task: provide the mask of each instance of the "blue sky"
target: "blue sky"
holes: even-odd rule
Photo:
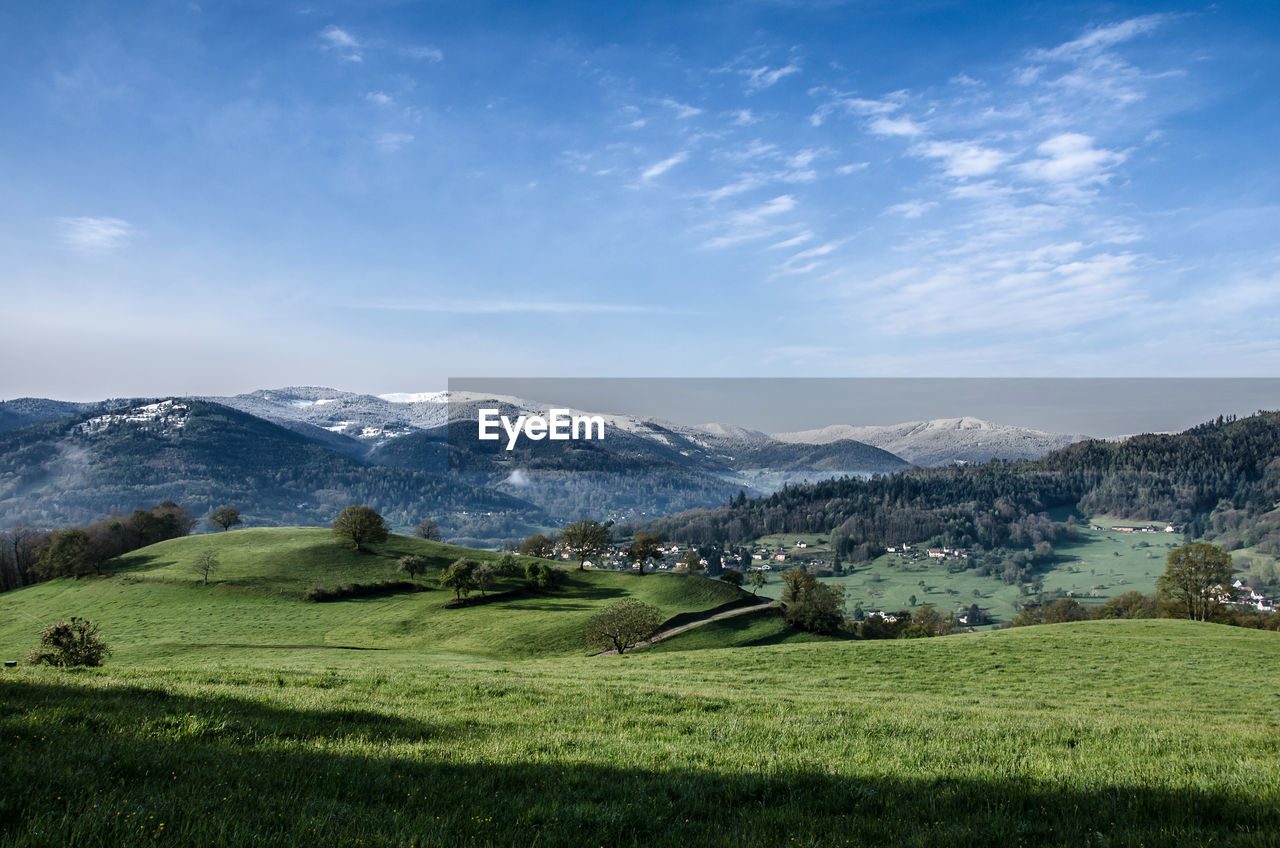
[[[841,2],[630,3],[0,3],[0,279],[7,321],[0,335],[0,397],[227,393],[294,383],[376,392],[440,389],[449,376],[1275,376],[1280,370],[1280,256],[1276,153],[1280,131],[1280,14],[1269,4]]]

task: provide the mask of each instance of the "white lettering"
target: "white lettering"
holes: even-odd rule
[[[603,440],[605,423],[602,416],[574,416],[572,420],[572,439],[595,439]],[[596,435],[592,436],[592,427],[596,427]],[[584,435],[579,435],[580,425]]]
[[[524,429],[525,436],[533,440],[541,440],[547,435],[547,420],[539,416],[532,416],[525,422]]]
[[[494,417],[498,415],[499,410],[495,408],[480,408],[478,417],[479,429],[478,438],[481,440],[500,440],[500,435],[496,430],[498,422]],[[495,428],[493,432],[489,432],[491,427]]]
[[[508,436],[508,442],[506,450],[513,450],[521,430],[525,425],[525,415],[520,415],[513,426],[508,416],[501,416],[502,425]]]
[[[569,428],[571,423],[568,409],[553,408],[549,412],[549,428],[548,437],[552,440],[567,440],[571,437]]]

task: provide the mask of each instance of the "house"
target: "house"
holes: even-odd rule
[[[944,549],[936,548],[931,548],[926,552],[930,558],[941,559],[945,558],[946,554]]]

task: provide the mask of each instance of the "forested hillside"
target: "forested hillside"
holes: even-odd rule
[[[1231,546],[1254,545],[1265,552],[1280,552],[1280,412],[1262,412],[1242,420],[1219,419],[1176,435],[1139,436],[1119,443],[1092,440],[1073,444],[1036,461],[994,462],[981,466],[922,469],[868,479],[843,479],[786,488],[766,498],[738,500],[723,508],[681,514],[649,525],[675,541],[699,544],[743,541],[774,533],[832,533],[841,554],[867,558],[887,545],[926,541],[985,551],[1001,547],[1029,547],[1068,531],[1050,521],[1046,511],[1060,506],[1173,524],[1189,535],[1219,537]]]

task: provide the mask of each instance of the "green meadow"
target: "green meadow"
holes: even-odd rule
[[[0,653],[15,659],[35,644],[38,624],[76,613],[96,620],[116,652],[102,669],[64,670],[21,666],[0,672],[0,845],[607,845],[1276,845],[1280,839],[1280,640],[1275,633],[1169,620],[1092,622],[901,641],[815,640],[762,613],[724,619],[621,658],[586,656],[581,629],[594,610],[619,597],[643,597],[668,616],[716,608],[739,592],[696,576],[569,572],[557,589],[534,593],[509,584],[489,603],[447,609],[445,590],[311,604],[300,595],[317,581],[379,579],[399,551],[421,551],[447,565],[458,550],[397,536],[380,553],[358,556],[335,547],[323,530],[242,531],[178,540],[139,551],[109,577],[56,581],[0,596]],[[218,545],[225,565],[205,587],[189,572],[190,560],[205,545]],[[438,566],[422,578],[433,587]]]
[[[885,554],[870,563],[849,565],[853,572],[837,577],[823,578],[823,582],[844,585],[848,610],[860,603],[865,610],[878,609],[891,610],[910,609],[913,595],[918,605],[929,604],[945,613],[976,603],[999,623],[1013,619],[1025,597],[1016,586],[1004,584],[999,576],[978,575],[965,570],[950,572],[945,561],[927,559],[922,546],[914,546],[913,555]],[[1052,567],[1037,569],[1047,593],[1060,589],[1087,604],[1095,604],[1128,591],[1153,592],[1169,551],[1184,543],[1180,534],[1152,533],[1126,533],[1090,530],[1087,518],[1080,527],[1076,541],[1055,546],[1057,560]],[[828,536],[779,535],[766,538],[772,549],[784,548],[789,558],[785,563],[772,563],[775,569],[814,559],[832,562]],[[760,590],[760,595],[777,598],[784,588],[777,570],[770,574],[770,583]],[[1097,519],[1106,528],[1134,523]],[[795,548],[797,540],[807,543],[805,549]]]

